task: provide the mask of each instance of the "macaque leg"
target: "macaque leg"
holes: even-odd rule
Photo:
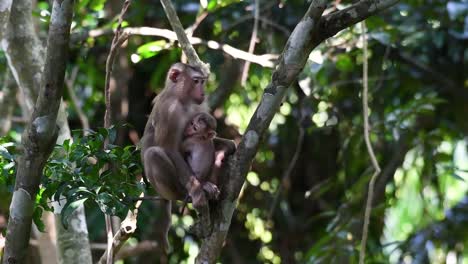
[[[213,140],[216,152],[217,151],[222,151],[226,152],[223,154],[226,156],[232,155],[236,150],[236,146],[235,143],[231,140],[226,139],[217,137],[216,136]]]
[[[211,223],[209,213],[209,206],[205,194],[199,181],[192,173],[188,165],[178,152],[166,151],[160,147],[149,147],[144,154],[144,167],[148,179],[159,194],[164,198],[168,200],[183,200],[187,194],[192,198],[192,203],[194,207],[200,215],[201,225],[193,231],[197,236],[202,237],[208,236],[211,229]]]
[[[175,174],[178,175],[179,182],[185,189],[188,194],[191,198],[193,207],[195,208],[198,213],[200,221],[193,226],[191,230],[194,234],[201,238],[206,237],[210,234],[212,229],[211,224],[211,220],[209,207],[208,200],[203,189],[203,186],[199,179],[197,179],[190,168],[187,163],[179,152],[168,151],[167,153],[169,158],[170,158],[177,169]]]
[[[176,178],[176,171],[174,165],[171,160],[163,149],[159,147],[149,147],[144,154],[144,169],[147,177],[150,182],[156,190],[161,197],[168,200],[175,200],[182,196],[183,196],[184,190],[180,188]]]

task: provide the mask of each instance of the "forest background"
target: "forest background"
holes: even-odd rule
[[[360,20],[343,27],[320,40],[319,45],[301,57],[305,63],[292,78],[279,107],[262,137],[246,175],[219,259],[222,263],[358,263],[368,184],[374,171],[365,140],[362,99],[363,91],[363,65],[368,62],[369,109],[370,137],[381,171],[375,183],[367,245],[367,263],[468,263],[468,121],[468,77],[466,73],[468,30],[468,1],[424,1],[412,0],[389,5],[377,14],[365,13],[367,30],[364,35]],[[37,171],[41,185],[32,210],[34,222],[26,263],[88,263],[81,258],[97,262],[107,248],[104,213],[124,217],[135,203],[127,198],[137,197],[140,191],[154,193],[136,180],[141,176],[140,156],[136,148],[151,108],[152,99],[162,89],[167,69],[183,55],[160,1],[133,1],[125,14],[122,26],[130,36],[116,54],[112,75],[109,80],[112,128],[104,129],[106,64],[123,1],[85,0],[74,3],[67,66],[55,70],[45,54],[52,13],[52,2],[15,0],[0,3],[0,90],[0,230],[0,249],[5,245],[5,232],[22,153],[21,136],[30,121],[44,76],[65,71],[63,102],[58,111],[58,144],[42,170]],[[240,142],[271,84],[280,54],[301,40],[293,37],[311,3],[291,0],[273,1],[202,0],[198,1],[172,1],[183,26],[201,59],[210,64],[211,73],[208,84],[208,103],[218,121],[218,135]],[[159,262],[157,201],[144,201],[139,208],[137,225],[115,257],[126,263]],[[194,220],[194,212],[181,214],[174,208],[170,238],[172,248],[169,263],[192,262],[203,248],[200,241],[185,232]],[[359,5],[373,1],[337,1],[328,2],[322,17]],[[63,213],[54,215],[46,211],[53,206],[55,200]],[[115,233],[121,225],[119,218],[113,217]],[[105,137],[109,140],[108,151],[102,150]],[[107,162],[113,165],[111,170],[104,170]],[[67,255],[70,248],[76,253]],[[12,3],[5,9],[3,3]]]

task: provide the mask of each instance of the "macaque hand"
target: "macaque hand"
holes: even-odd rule
[[[223,151],[217,151],[215,155],[215,159],[214,166],[218,167],[216,168],[221,168],[222,164],[223,166],[225,156],[225,152]]]
[[[218,200],[220,193],[220,191],[216,185],[210,182],[205,182],[203,185],[203,189],[207,195],[209,200]]]

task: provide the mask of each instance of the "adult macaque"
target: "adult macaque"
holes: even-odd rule
[[[228,149],[215,152],[215,146],[213,140],[216,135],[216,119],[208,113],[202,112],[197,114],[187,126],[184,133],[184,139],[182,143],[181,150],[184,156],[195,175],[200,182],[209,199],[218,199],[220,192],[217,186],[221,167],[224,157],[224,152],[229,151]],[[230,147],[234,148],[233,143]],[[192,197],[192,199],[197,199],[196,197]]]
[[[141,141],[142,151],[142,157],[145,173],[151,184],[162,198],[161,203],[165,209],[161,223],[164,233],[161,239],[163,250],[167,252],[168,246],[167,234],[171,223],[171,200],[183,200],[188,196],[197,198],[192,200],[192,204],[202,217],[201,221],[210,223],[208,202],[200,182],[196,177],[180,152],[180,148],[183,138],[183,134],[187,124],[198,113],[206,111],[202,104],[205,98],[204,89],[207,78],[200,69],[181,63],[173,64],[167,74],[165,87],[155,99],[153,108],[146,125]],[[206,224],[201,224],[202,228],[198,235],[207,236],[211,230],[206,230]],[[216,139],[221,143],[217,144],[223,146],[233,142],[223,139]]]

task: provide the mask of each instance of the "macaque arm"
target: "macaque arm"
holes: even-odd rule
[[[236,146],[234,142],[234,141],[222,138],[216,137],[212,139],[214,140],[213,141],[215,148],[216,151],[222,151],[224,152],[226,156],[233,154],[236,150]]]

